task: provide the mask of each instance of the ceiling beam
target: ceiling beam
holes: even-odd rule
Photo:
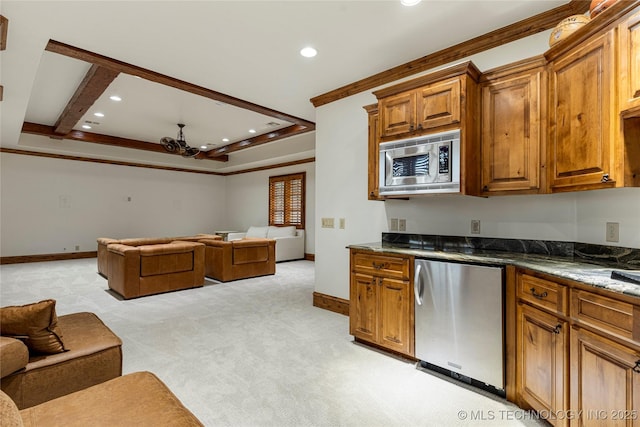
[[[219,148],[208,151],[204,153],[207,157],[215,159],[222,155],[226,155],[233,152],[275,141],[281,139],[288,138],[292,136],[308,132],[307,128],[301,125],[294,125],[264,134],[223,146]]]
[[[95,53],[50,39],[45,50],[77,59],[117,71],[136,76],[158,83],[221,102],[268,116],[303,126],[309,131],[315,130],[315,123],[304,119],[300,118],[231,96],[149,70]]]
[[[113,81],[118,76],[119,72],[93,64],[78,87],[57,121],[54,126],[54,133],[61,135],[65,135],[69,133],[82,117]]]
[[[57,139],[61,138],[78,141],[128,148],[150,151],[167,154],[178,155],[167,152],[162,145],[155,143],[136,140],[89,132],[74,130],[64,135],[56,134],[54,127],[35,123],[25,122],[22,128],[23,133],[45,136]],[[213,157],[199,156],[198,158],[225,162],[228,161],[228,156],[224,155]]]
[[[477,37],[381,72],[341,87],[310,99],[312,104],[317,107],[399,80],[403,78],[441,66],[502,45],[553,28],[563,19],[574,14],[585,13],[589,8],[590,0],[572,0],[566,4]]]

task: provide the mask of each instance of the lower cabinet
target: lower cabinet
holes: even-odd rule
[[[414,314],[413,291],[410,273],[413,269],[411,257],[391,256],[373,254],[351,249],[350,310],[350,333],[358,340],[367,342],[388,350],[412,357],[414,356]]]
[[[515,367],[515,400],[522,408],[535,410],[553,426],[617,426],[640,427],[640,314],[640,307],[635,298],[604,290],[590,290],[587,286],[565,279],[558,279],[539,273],[518,269],[515,278],[517,305],[515,312]]]
[[[577,426],[640,426],[640,357],[638,352],[592,332],[574,327],[571,331],[571,407],[577,418],[571,424]]]
[[[517,349],[519,364],[517,371],[517,383],[520,390],[519,399],[540,413],[556,414],[567,408],[567,390],[566,383],[567,361],[567,323],[555,316],[519,302],[517,311],[518,335]],[[555,426],[566,426],[566,418],[549,417],[548,421]]]

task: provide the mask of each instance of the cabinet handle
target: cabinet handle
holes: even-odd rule
[[[562,325],[561,324],[557,324],[553,330],[553,333],[558,334],[559,334],[562,327]]]
[[[635,372],[638,373],[640,373],[640,360],[638,360],[635,362],[635,366],[631,369]]]
[[[601,181],[603,183],[605,183],[609,181],[609,174],[605,173],[606,174],[603,174]]]
[[[414,131],[414,126],[412,123],[409,128],[410,131]]]
[[[378,264],[374,262],[372,262],[372,265],[374,269],[379,270],[384,268],[388,268],[389,267],[388,263],[383,262],[383,263]]]
[[[549,294],[545,291],[541,293],[537,293],[535,289],[535,288],[532,287],[530,290],[531,294],[536,298],[541,299],[546,298],[548,295]]]

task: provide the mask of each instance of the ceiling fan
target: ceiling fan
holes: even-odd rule
[[[178,134],[176,139],[169,137],[163,137],[159,140],[167,152],[172,153],[180,154],[184,157],[194,157],[200,153],[199,149],[191,147],[187,144],[183,133],[183,129],[186,124],[178,123],[177,125],[179,128]]]

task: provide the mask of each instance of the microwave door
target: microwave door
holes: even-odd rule
[[[422,184],[435,182],[436,173],[438,168],[437,161],[437,154],[431,144],[421,146],[391,150],[387,151],[385,155],[385,172],[386,170],[385,182],[386,186],[398,186]]]

